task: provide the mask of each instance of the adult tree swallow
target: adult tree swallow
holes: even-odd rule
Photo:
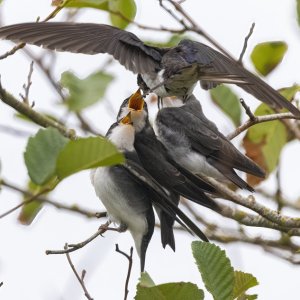
[[[146,251],[154,230],[155,219],[152,205],[156,205],[167,214],[171,216],[183,226],[201,238],[207,240],[207,239],[200,229],[169,199],[169,195],[161,187],[141,166],[139,162],[133,146],[134,140],[134,129],[131,123],[130,116],[126,116],[120,121],[113,124],[107,132],[107,138],[116,145],[119,150],[124,154],[127,162],[123,165],[119,165],[108,167],[100,167],[91,171],[91,181],[94,186],[97,195],[101,200],[107,210],[109,218],[109,222],[118,222],[120,231],[129,230],[134,240],[136,249],[140,257],[140,264],[141,272],[144,272]]]
[[[205,117],[200,103],[193,94],[186,98],[168,99],[163,99],[163,108],[158,111],[155,123],[155,128],[159,139],[168,150],[173,159],[194,174],[200,174],[221,180],[228,179],[240,188],[247,189],[253,191],[252,187],[236,174],[235,169],[260,177],[264,177],[265,173],[257,164],[243,154],[220,132],[215,124]]]
[[[285,108],[292,112],[295,116],[300,116],[300,111],[274,89],[258,77],[247,70],[237,62],[208,46],[198,42],[184,39],[177,46],[170,48],[160,48],[146,45],[134,34],[109,25],[88,23],[47,22],[49,23],[21,23],[0,28],[0,38],[32,44],[55,50],[89,54],[109,53],[125,67],[135,73],[140,74],[139,79],[142,88],[155,92],[159,97],[172,96],[185,97],[192,94],[195,84],[199,81],[203,89],[210,89],[221,83],[234,83],[261,101],[276,109]]]

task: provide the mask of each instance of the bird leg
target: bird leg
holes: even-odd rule
[[[126,224],[122,223],[121,223],[119,227],[118,226],[117,231],[121,233],[126,231],[128,227]]]

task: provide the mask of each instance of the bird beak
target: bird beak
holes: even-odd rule
[[[122,125],[132,125],[133,123],[131,117],[131,112],[129,112],[126,116],[121,119],[120,122]]]
[[[130,99],[129,97],[128,108],[134,110],[139,111],[143,110],[144,104],[144,100],[140,89],[138,89],[135,93],[131,95]]]

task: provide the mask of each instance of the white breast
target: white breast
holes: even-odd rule
[[[122,223],[126,224],[129,230],[133,237],[138,254],[140,254],[141,240],[144,234],[147,232],[148,228],[147,222],[144,216],[136,213],[136,211],[129,205],[128,200],[124,196],[120,190],[120,187],[117,186],[109,175],[109,167],[102,167],[92,170],[91,175],[91,181],[94,186],[96,194],[99,197],[106,209],[110,220],[118,224]]]
[[[141,74],[141,76],[144,81],[149,88],[156,94],[161,97],[165,97],[169,95],[168,94],[164,86],[165,85],[162,85],[154,90],[153,89],[164,81],[163,77],[164,69],[163,69],[155,75],[143,74]]]

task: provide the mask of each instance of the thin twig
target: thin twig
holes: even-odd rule
[[[34,201],[38,201],[38,202],[50,205],[55,207],[55,208],[69,211],[77,213],[89,218],[101,218],[106,217],[106,212],[95,212],[89,211],[76,205],[74,205],[68,206],[61,203],[61,201],[56,201],[52,200],[39,196],[40,197],[35,197]],[[31,198],[35,195],[29,191],[26,190],[19,187],[14,184],[10,183],[3,179],[1,179],[0,182],[0,186],[4,186],[20,193],[27,197]],[[29,204],[24,201],[21,204],[14,208],[11,212],[14,211],[24,205]]]
[[[182,7],[178,2],[171,0],[167,0],[191,25],[192,26],[187,26],[185,22],[177,17],[175,16],[174,18],[174,13],[167,8],[163,5],[162,0],[159,0],[161,7],[183,26],[186,30],[194,32],[202,36],[224,54],[229,58],[236,62],[236,59],[223,47],[212,37],[201,28],[189,15]]]
[[[54,188],[52,187],[45,187],[39,192],[35,194],[32,194],[29,198],[18,205],[2,214],[0,214],[0,219],[4,218],[5,217],[18,209],[23,206],[32,202],[38,198],[40,196],[49,192]],[[4,185],[2,180],[1,182],[0,180],[0,184]]]
[[[57,129],[65,136],[71,139],[75,139],[76,138],[76,134],[75,130],[71,129],[68,129],[60,123],[53,120],[44,115],[41,114],[32,109],[31,107],[22,102],[18,100],[12,95],[10,94],[2,87],[1,82],[1,77],[0,80],[0,99],[6,104],[10,106],[20,113],[26,116],[34,122],[39,125],[46,128],[49,127],[53,127]]]
[[[256,115],[255,120],[251,120],[251,119],[247,121],[243,124],[235,129],[231,134],[227,135],[227,138],[231,140],[232,139],[237,136],[242,132],[246,130],[253,125],[265,122],[277,120],[292,119],[300,119],[300,117],[296,116],[291,113],[279,113],[277,114],[273,114],[262,116],[257,116]]]
[[[2,55],[0,55],[0,60],[7,58],[7,57],[12,55],[18,51],[19,50],[25,47],[26,43],[19,43],[19,44],[13,47],[13,48]],[[46,22],[51,19],[55,17],[59,11],[64,7],[62,6],[60,7],[58,7],[53,10],[42,22]]]
[[[74,264],[73,264],[69,253],[66,253],[66,256],[69,264],[72,270],[79,282],[82,288],[87,299],[92,300],[94,299],[90,296],[90,295],[85,285],[84,280],[83,280],[86,273],[85,269],[84,271],[83,269],[82,274],[80,277],[79,275],[75,268]],[[64,247],[66,249],[68,249],[68,244],[66,243]]]
[[[0,131],[5,134],[9,134],[12,135],[19,137],[27,137],[27,138],[32,135],[34,135],[30,132],[22,129],[17,129],[5,124],[0,124]]]
[[[242,105],[245,110],[246,114],[248,115],[250,120],[253,121],[257,120],[256,119],[256,117],[252,112],[250,108],[246,103],[243,98],[240,98],[240,101]]]
[[[243,206],[257,213],[268,220],[280,226],[287,228],[300,228],[300,218],[296,218],[282,215],[275,211],[264,206],[256,201],[255,197],[252,195],[245,197],[234,192],[224,185],[216,180],[210,177],[205,177],[205,180],[218,190],[222,194],[225,196],[225,200],[229,199],[235,203]]]
[[[124,256],[128,259],[128,270],[126,278],[125,285],[124,300],[127,300],[128,295],[129,291],[128,286],[129,286],[129,282],[132,268],[133,260],[132,255],[133,257],[133,247],[130,248],[130,255],[120,250],[118,244],[116,244],[116,251]]]
[[[37,65],[44,74],[45,76],[49,81],[54,90],[59,96],[60,97],[63,104],[66,100],[66,98],[59,83],[55,80],[52,71],[49,67],[44,64],[43,57],[37,57],[34,53],[27,49],[24,49],[25,54],[33,60],[34,60]],[[76,112],[75,114],[80,123],[81,129],[85,131],[99,136],[103,136],[100,132],[94,129],[84,118],[80,112]],[[104,64],[102,68],[106,68],[108,64],[113,60],[109,59],[104,63]]]
[[[252,23],[250,30],[248,34],[245,38],[243,48],[241,52],[240,56],[238,60],[238,63],[242,65],[242,63],[243,57],[246,51],[248,43],[249,38],[250,38],[253,33],[255,25],[255,23]]]
[[[29,103],[29,91],[32,84],[31,78],[33,73],[33,66],[34,62],[32,61],[30,65],[29,74],[28,72],[27,80],[27,84],[25,84],[24,83],[23,88],[25,92],[25,95],[22,95],[20,92],[20,96],[23,100],[23,102],[29,106],[33,107],[34,105],[34,101],[31,106]]]
[[[73,252],[81,248],[82,248],[92,241],[100,235],[101,235],[107,231],[115,231],[120,232],[118,228],[103,227],[101,226],[97,231],[96,233],[95,233],[87,239],[79,243],[75,244],[68,244],[68,249],[60,250],[47,250],[45,251],[46,255],[57,254],[63,254]]]

